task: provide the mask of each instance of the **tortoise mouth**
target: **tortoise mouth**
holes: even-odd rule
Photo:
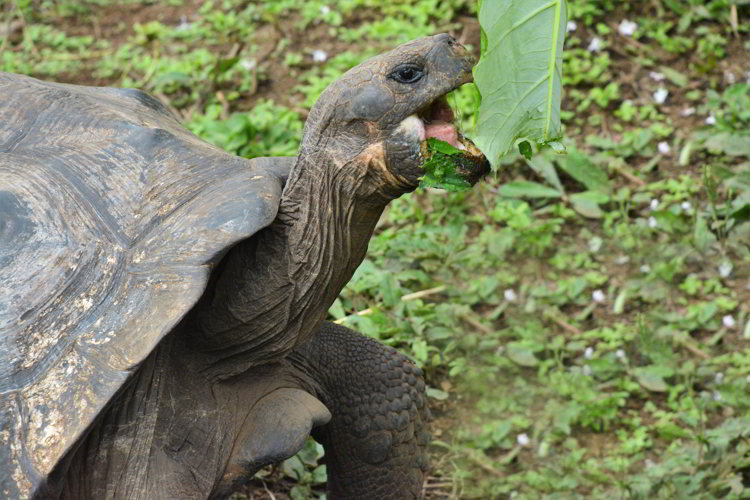
[[[455,119],[455,115],[447,100],[447,94],[439,97],[416,112],[417,114],[425,123],[438,122],[443,122],[452,123]]]
[[[417,111],[416,116],[421,120],[424,132],[419,139],[424,140],[431,137],[441,140],[450,144],[458,149],[465,150],[467,149],[460,139],[462,138],[455,124],[455,115],[452,109],[448,103],[445,94],[421,109]]]
[[[412,118],[416,121],[420,136],[420,147],[423,159],[431,155],[427,141],[428,138],[434,138],[448,143],[455,148],[462,151],[461,155],[456,155],[454,162],[457,174],[472,185],[473,185],[490,172],[490,165],[487,159],[474,143],[460,133],[455,125],[456,117],[454,111],[448,103],[446,95],[442,95],[415,113]]]

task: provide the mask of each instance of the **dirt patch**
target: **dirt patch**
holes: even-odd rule
[[[144,24],[154,21],[170,26],[177,26],[181,23],[187,23],[192,21],[196,18],[196,14],[203,2],[199,0],[185,0],[183,4],[179,6],[156,4],[147,5],[141,4],[119,4],[115,2],[110,5],[91,5],[89,12],[59,19],[59,27],[69,35],[80,36],[93,34],[97,40],[106,40],[116,48],[134,33],[134,25],[139,24]]]

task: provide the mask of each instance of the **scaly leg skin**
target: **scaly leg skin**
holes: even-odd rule
[[[421,370],[399,352],[347,328],[330,323],[324,323],[311,339],[295,349],[288,359],[294,366],[311,377],[319,386],[318,397],[334,415],[329,423],[313,430],[313,437],[324,445],[328,472],[329,499],[334,500],[350,499],[365,500],[397,499],[401,500],[422,498],[423,479],[428,466],[426,448],[429,441],[427,426],[429,415]]]
[[[132,382],[115,400],[76,451],[64,461],[50,479],[48,490],[39,498],[115,500],[192,500],[225,498],[264,465],[282,460],[299,451],[310,432],[325,446],[329,475],[330,500],[353,498],[360,500],[420,498],[427,460],[425,449],[429,439],[426,429],[428,414],[421,371],[401,354],[351,330],[326,323],[308,341],[297,347],[287,359],[275,364],[259,366],[229,380],[217,382],[203,377],[194,367],[201,364],[191,359],[198,354],[176,336],[166,338],[144,364]]]

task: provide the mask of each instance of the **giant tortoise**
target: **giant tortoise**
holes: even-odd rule
[[[226,153],[188,133],[160,102],[142,91],[48,83],[24,76],[0,73],[0,494],[2,498],[132,499],[199,499],[224,497],[263,466],[294,455],[311,433],[324,445],[329,474],[329,499],[420,498],[426,462],[427,414],[421,371],[399,353],[345,328],[324,322],[327,310],[362,261],[378,218],[389,201],[416,188],[423,173],[421,143],[429,136],[457,140],[442,95],[471,80],[472,58],[452,37],[444,34],[413,41],[355,67],[326,89],[308,116],[298,157],[242,159]],[[487,172],[481,161],[476,169],[463,172],[472,183]]]

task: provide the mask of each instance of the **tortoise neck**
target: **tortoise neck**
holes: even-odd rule
[[[353,164],[339,165],[328,159],[313,156],[305,160],[298,160],[283,191],[278,214],[272,225],[233,248],[223,261],[211,288],[195,311],[195,340],[208,355],[209,363],[207,370],[212,378],[225,378],[242,372],[252,366],[281,359],[298,343],[304,341],[325,317],[328,309],[364,258],[369,240],[377,222],[391,196],[371,188],[366,166]]]

